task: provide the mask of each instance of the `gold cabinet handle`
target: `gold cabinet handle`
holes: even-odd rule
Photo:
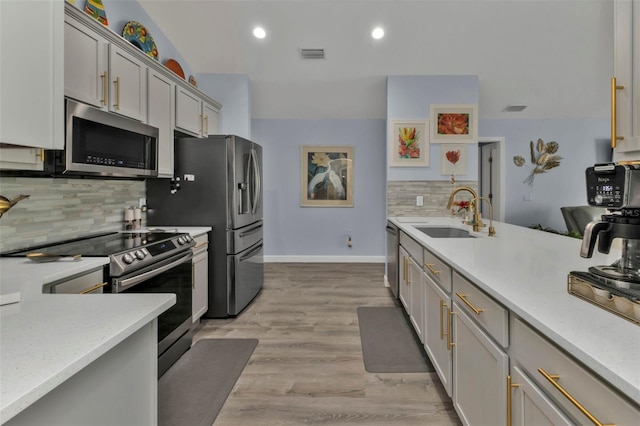
[[[45,156],[45,150],[43,149],[39,149],[36,153],[35,157],[41,161],[44,162]]]
[[[514,384],[513,385],[512,380],[510,375],[507,375],[507,412],[506,414],[507,426],[511,426],[512,424],[512,402],[511,389],[519,387],[519,384]]]
[[[613,424],[603,424],[594,416],[581,404],[560,385],[557,381],[561,377],[558,375],[551,375],[547,373],[544,369],[538,367],[538,372],[544,377],[566,398],[583,414],[594,424],[598,426],[616,426]]]
[[[103,282],[95,285],[87,289],[80,292],[80,294],[87,294],[92,292],[97,289],[101,288],[107,285],[107,282]]]
[[[451,311],[449,307],[447,307],[447,312],[448,310],[447,317],[447,332],[446,334],[448,338],[447,341],[447,350],[450,351],[452,346],[456,346],[454,342],[452,342],[451,329],[451,319],[455,314],[456,313]]]
[[[204,118],[206,125],[205,129],[207,130],[205,130],[207,137],[209,133],[208,120],[208,116],[205,116]]]
[[[440,271],[433,269],[434,264],[430,264],[424,263],[424,265],[431,273],[435,275],[439,275],[440,273]]]
[[[408,259],[405,257],[403,257],[403,272],[404,270],[403,277],[406,285],[407,281],[408,263]]]
[[[624,89],[624,86],[617,85],[615,76],[611,80],[611,147],[616,149],[617,141],[620,140],[624,140],[624,136],[617,136],[617,128],[616,121],[617,117],[616,106],[616,98],[617,90],[621,90]]]
[[[456,292],[456,294],[474,313],[478,315],[485,310],[483,309],[481,309],[477,308],[470,303],[466,298],[467,295],[462,294],[458,292]]]
[[[202,114],[200,114],[200,134],[203,135],[204,135],[204,115]]]
[[[100,102],[105,106],[107,106],[108,100],[108,75],[106,70],[101,76],[103,89],[103,96]]]
[[[118,76],[113,82],[115,86],[116,92],[116,101],[114,105],[115,109],[118,110],[119,110],[120,106],[120,80]]]

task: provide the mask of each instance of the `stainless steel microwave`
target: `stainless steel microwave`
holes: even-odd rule
[[[158,128],[87,105],[67,99],[66,106],[65,151],[56,157],[56,174],[70,174],[127,177],[152,177],[158,175]]]

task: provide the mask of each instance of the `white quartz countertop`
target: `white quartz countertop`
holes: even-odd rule
[[[175,294],[112,294],[62,295],[46,294],[39,297],[0,307],[0,423],[4,423],[111,349],[155,318],[175,303]]]
[[[567,290],[567,277],[570,271],[587,271],[588,267],[613,263],[620,255],[620,251],[613,248],[608,256],[595,251],[593,258],[585,259],[580,257],[581,240],[494,221],[497,237],[487,237],[487,227],[479,233],[470,232],[479,238],[431,238],[415,228],[423,226],[452,226],[471,231],[471,226],[463,225],[460,218],[442,217],[413,218],[397,217],[388,219],[407,234],[444,260],[456,270],[562,348],[594,371],[623,393],[636,401],[640,400],[640,327],[603,309],[569,294]]]

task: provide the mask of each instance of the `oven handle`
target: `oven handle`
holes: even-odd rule
[[[129,287],[140,283],[165,272],[181,264],[186,262],[191,261],[193,256],[192,251],[189,251],[186,255],[175,261],[163,266],[145,273],[138,275],[128,279],[123,280],[118,283],[118,287]]]

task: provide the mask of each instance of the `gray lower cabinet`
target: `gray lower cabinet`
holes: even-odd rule
[[[603,424],[636,425],[640,417],[640,405],[618,392],[609,384],[536,330],[425,247],[421,256],[416,249],[417,242],[400,231],[399,260],[399,298],[434,367],[462,422],[466,425],[533,425],[597,424],[592,419]]]
[[[574,424],[539,388],[519,367],[516,366],[511,368],[511,374],[507,383],[509,387],[508,393],[507,403],[510,408],[507,413],[511,421],[511,425],[516,426],[532,425],[541,426],[554,426],[565,425],[569,426]]]
[[[506,378],[509,373],[509,358],[506,352],[491,339],[464,311],[457,301],[453,305],[454,317],[453,334],[454,338],[453,355],[453,402],[456,410],[463,423],[467,425],[490,425],[497,426],[506,424]]]
[[[192,322],[196,324],[208,309],[208,235],[204,234],[195,237],[194,240],[196,244],[193,249],[193,253],[192,266],[193,270],[192,287]]]
[[[103,293],[103,287],[107,285],[107,282],[104,282],[103,269],[102,267],[79,275],[71,276],[61,280],[46,284],[43,287],[43,293],[66,294],[78,294]]]

